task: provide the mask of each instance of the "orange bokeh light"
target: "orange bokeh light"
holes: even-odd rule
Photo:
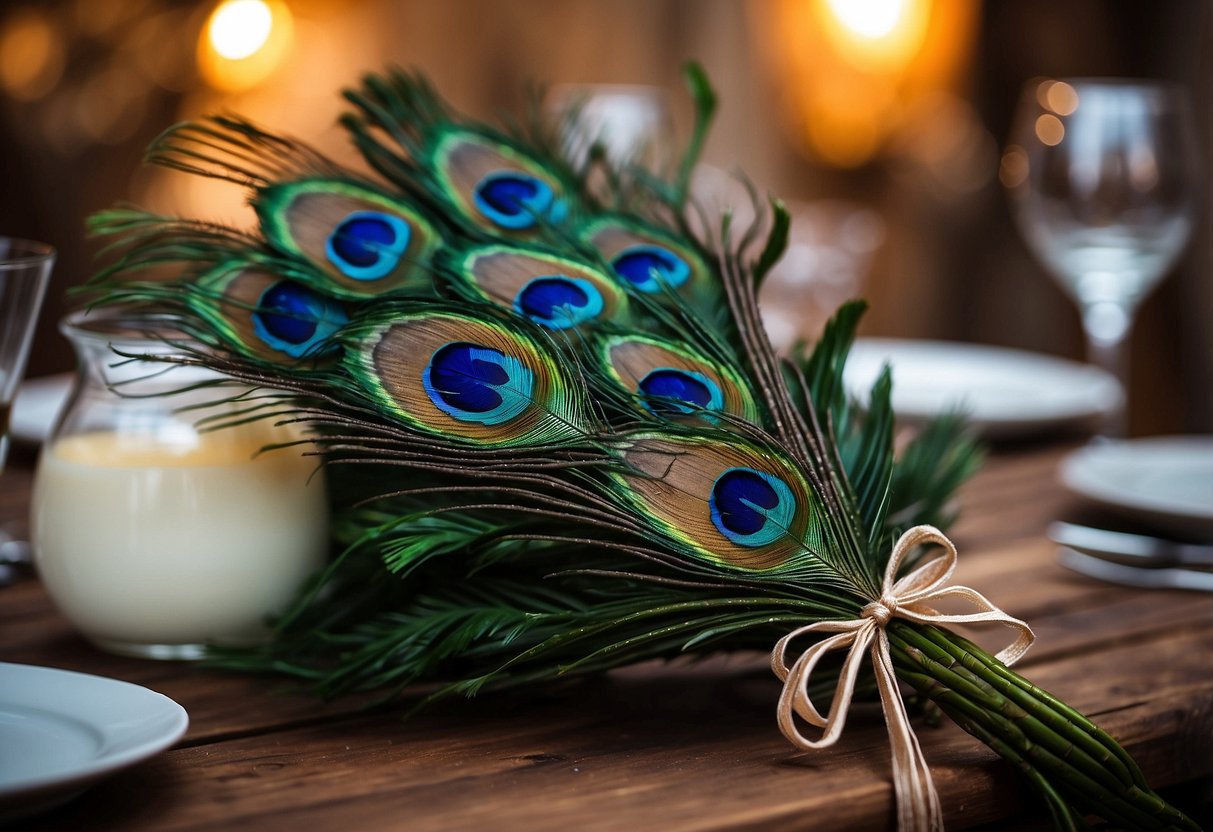
[[[920,0],[775,0],[758,14],[764,47],[787,99],[784,109],[801,144],[817,159],[838,167],[857,167],[872,159],[921,102],[953,86],[967,64],[979,11],[977,4]]]
[[[219,90],[238,91],[250,89],[268,78],[284,62],[293,41],[293,19],[286,5],[278,0],[223,0],[213,11],[199,39],[197,52],[200,73],[209,85]]]

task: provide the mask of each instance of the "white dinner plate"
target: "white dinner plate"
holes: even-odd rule
[[[898,418],[912,422],[921,422],[950,411],[963,410],[976,430],[990,438],[1021,436],[1052,429],[1088,426],[1120,405],[1122,391],[1117,381],[1104,371],[1088,365],[1025,351],[964,343],[917,340],[865,338],[856,340],[845,368],[844,382],[849,393],[865,405],[872,386],[886,362],[892,366],[893,382],[892,403]]]
[[[1213,536],[1213,436],[1171,436],[1092,444],[1071,454],[1063,460],[1060,470],[1061,481],[1071,491],[1096,503],[1176,533],[1206,537]]]
[[[160,753],[182,736],[188,725],[188,715],[180,705],[163,695],[131,683],[81,673],[20,664],[0,663],[0,820],[11,820],[48,809],[75,796],[100,778]]]
[[[10,433],[14,440],[38,444],[47,438],[68,396],[73,378],[72,372],[27,380],[20,386],[13,404],[10,421]]]

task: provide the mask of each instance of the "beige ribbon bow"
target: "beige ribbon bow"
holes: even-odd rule
[[[978,592],[966,586],[946,586],[956,566],[957,550],[948,538],[932,526],[922,525],[907,530],[895,545],[884,575],[880,599],[864,607],[859,618],[847,621],[822,621],[797,629],[780,640],[772,652],[771,663],[774,673],[785,683],[778,707],[778,722],[785,736],[800,749],[818,749],[832,745],[842,733],[863,656],[869,647],[890,740],[899,830],[943,830],[942,817],[938,794],[898,690],[885,626],[895,617],[925,624],[1001,623],[1020,631],[1015,641],[996,655],[1008,666],[1023,656],[1035,638],[1027,624],[1004,613]],[[824,718],[809,698],[807,687],[811,676],[821,658],[831,651],[849,648],[828,715]],[[929,557],[902,578],[896,579],[903,560],[917,545],[936,543],[944,547],[942,556]],[[785,659],[790,641],[808,633],[835,633],[807,648],[789,668]],[[959,598],[978,608],[980,612],[958,615],[940,614],[927,603]],[[818,740],[806,738],[795,724],[794,713],[824,731]]]

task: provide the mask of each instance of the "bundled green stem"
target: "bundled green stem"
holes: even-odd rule
[[[1077,711],[1024,679],[976,645],[942,628],[896,622],[887,627],[897,676],[935,704],[959,725],[1017,767],[1044,798],[1057,828],[1070,830],[1084,827],[1083,814],[1097,815],[1118,827],[1145,830],[1199,830],[1199,826],[1156,794],[1147,783],[1136,763],[1114,739]]]

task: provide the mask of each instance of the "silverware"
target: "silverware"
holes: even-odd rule
[[[1171,588],[1213,592],[1213,572],[1171,567],[1151,567],[1131,566],[1088,555],[1067,547],[1060,547],[1059,552],[1059,564],[1076,572],[1111,583],[1144,588]]]
[[[1055,542],[1065,547],[1106,560],[1137,567],[1170,566],[1213,566],[1213,545],[1180,542],[1144,535],[1091,527],[1056,521],[1048,527],[1048,535]]]
[[[29,542],[16,539],[0,530],[0,587],[4,587],[16,581],[24,571],[30,569],[32,565],[32,548]]]

